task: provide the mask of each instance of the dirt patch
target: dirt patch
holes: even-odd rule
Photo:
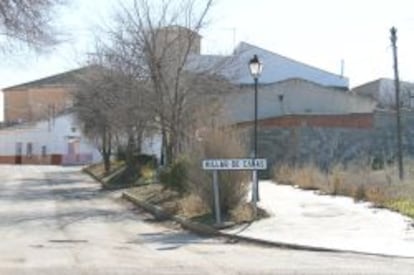
[[[202,200],[193,194],[186,194],[182,195],[178,192],[167,188],[160,184],[151,184],[144,186],[136,187],[128,189],[128,193],[132,195],[139,200],[150,204],[159,206],[170,215],[178,215],[190,220],[210,225],[215,224],[215,216],[206,205],[204,205]],[[235,224],[240,224],[252,222],[255,214],[250,203],[245,203],[238,206],[227,215],[222,216],[224,219]],[[256,219],[265,218],[269,216],[263,209],[258,209],[256,215]]]
[[[143,186],[137,187],[129,189],[128,192],[138,199],[144,202],[159,206],[165,210],[168,214],[173,215],[179,214],[179,205],[182,198],[178,192],[168,189],[166,189],[163,185],[159,184],[151,184]]]

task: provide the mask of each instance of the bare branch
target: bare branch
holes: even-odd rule
[[[3,36],[6,44],[2,46],[3,50],[10,49],[12,44],[16,42],[21,43],[37,50],[42,50],[42,48],[46,46],[55,45],[58,41],[57,34],[52,25],[52,12],[53,7],[63,4],[66,0],[0,0],[0,36]],[[7,47],[7,43],[9,43],[9,47]]]

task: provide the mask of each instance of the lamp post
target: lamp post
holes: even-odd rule
[[[257,134],[258,100],[258,78],[259,78],[263,68],[263,65],[256,54],[250,59],[249,63],[249,67],[250,73],[254,80],[254,122],[253,145],[254,146],[253,157],[255,160],[257,157]],[[252,200],[255,204],[259,199],[259,195],[258,180],[257,170],[255,170],[253,176],[253,181]]]

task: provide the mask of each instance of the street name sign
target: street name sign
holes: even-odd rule
[[[249,158],[243,159],[207,159],[202,161],[202,168],[205,170],[267,170],[267,160],[260,158]]]
[[[219,192],[218,171],[223,170],[248,170],[252,171],[253,175],[253,179],[257,179],[258,170],[267,170],[267,160],[262,158],[238,158],[236,159],[207,159],[202,161],[202,168],[205,170],[209,170],[213,172],[213,190],[215,210],[216,220],[216,224],[219,225],[221,224],[221,220]],[[253,184],[257,184],[257,180],[253,180]],[[254,198],[254,202],[258,201]],[[255,207],[255,211],[257,211],[256,206]],[[254,193],[255,188],[253,188]]]

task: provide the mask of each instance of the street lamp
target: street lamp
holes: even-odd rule
[[[254,146],[253,157],[255,160],[257,157],[257,128],[258,106],[258,78],[259,78],[263,68],[263,65],[256,54],[251,58],[248,64],[250,72],[254,80],[254,91],[255,89],[254,98],[254,127],[253,142]],[[258,180],[257,170],[255,170],[253,176],[253,181],[254,187],[252,191],[252,201],[256,203],[259,199],[259,195]]]

